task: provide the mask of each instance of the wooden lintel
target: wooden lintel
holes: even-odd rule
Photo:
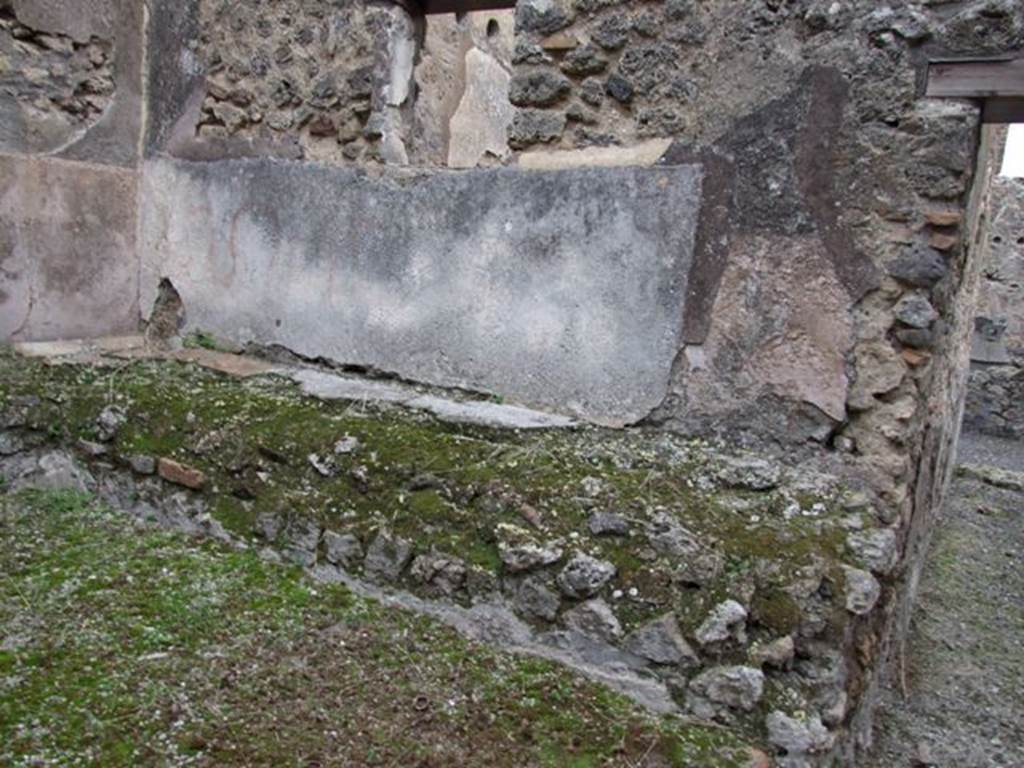
[[[515,0],[421,0],[425,14],[460,13],[478,11],[491,11],[514,8],[516,4]]]
[[[944,98],[989,99],[993,98],[1008,99],[1024,98],[1024,58],[1002,58],[998,59],[982,59],[935,61],[929,63],[927,85],[925,95],[929,97]]]
[[[1024,123],[1024,98],[997,98],[993,99],[985,99],[982,114],[983,122],[999,124]]]
[[[414,18],[422,16],[424,12],[422,4],[419,0],[390,0],[396,5],[402,8]]]

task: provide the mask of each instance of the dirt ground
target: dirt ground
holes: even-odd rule
[[[907,697],[895,686],[888,693],[880,714],[877,751],[865,768],[939,767],[972,768],[1018,768],[1024,765],[1024,521],[1024,494],[959,475],[954,481],[942,524],[933,540],[931,554],[923,575],[907,653]],[[961,438],[960,464],[986,465],[1024,474],[1024,443],[966,434]]]

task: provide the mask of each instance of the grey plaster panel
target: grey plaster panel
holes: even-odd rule
[[[143,185],[143,307],[149,307],[161,277],[169,277],[184,300],[189,328],[206,330],[240,342],[279,343],[301,354],[374,367],[416,380],[495,392],[518,402],[552,407],[594,420],[618,424],[642,418],[663,399],[679,341],[702,177],[698,166],[589,169],[541,172],[504,169],[440,172],[421,177],[370,177],[353,170],[267,160],[238,160],[202,163],[164,159],[146,161]]]
[[[138,325],[138,261],[136,251],[136,175],[134,171],[47,159],[0,156],[0,340],[42,340],[92,337],[137,331]]]

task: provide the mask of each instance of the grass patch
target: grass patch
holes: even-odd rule
[[[297,570],[269,566],[255,555],[136,526],[85,496],[60,491],[0,496],[0,765],[432,766],[727,766],[744,764],[745,749],[729,732],[654,718],[636,710],[627,700],[547,662],[511,656],[471,643],[435,622],[355,597],[342,587],[310,584]]]

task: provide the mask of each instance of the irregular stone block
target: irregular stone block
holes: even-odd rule
[[[553,621],[557,616],[561,601],[560,597],[550,589],[546,585],[542,580],[534,577],[527,577],[519,586],[514,597],[516,609],[525,616]]]
[[[195,490],[201,490],[206,483],[206,476],[202,471],[166,457],[160,457],[157,462],[157,474],[166,481]]]
[[[325,556],[328,561],[345,569],[351,569],[359,564],[363,557],[363,546],[357,537],[351,534],[341,534],[331,531],[324,531],[323,538],[325,549]]]
[[[571,598],[585,598],[593,596],[615,576],[617,571],[614,565],[582,553],[576,553],[558,576],[557,583],[562,593]]]
[[[795,652],[795,644],[792,636],[788,635],[765,644],[758,644],[752,647],[748,655],[752,664],[756,666],[768,665],[780,669],[786,668],[792,662]]]
[[[852,532],[847,538],[847,544],[857,557],[864,561],[873,572],[881,574],[888,574],[895,565],[897,553],[895,532],[888,528],[881,528],[864,531]]]
[[[845,579],[846,608],[853,614],[862,615],[870,612],[878,601],[881,593],[880,583],[869,573],[858,569],[844,567]]]
[[[677,665],[690,666],[699,663],[697,655],[685,640],[679,628],[675,615],[670,613],[644,624],[626,637],[623,646],[628,652],[659,665]]]
[[[815,715],[802,720],[791,717],[777,710],[770,713],[766,719],[766,725],[771,743],[784,751],[788,758],[796,758],[827,751],[833,744],[834,738],[823,725],[819,716]]]
[[[733,710],[750,711],[759,703],[763,694],[764,682],[764,675],[760,670],[744,666],[725,666],[708,669],[692,679],[689,686],[690,694],[689,702],[692,711],[699,716],[713,718],[723,706]]]
[[[382,530],[368,548],[364,565],[366,573],[370,576],[385,581],[396,581],[412,558],[413,554],[413,548],[411,543]]]
[[[95,481],[91,474],[77,463],[72,457],[62,452],[54,451],[40,456],[35,467],[11,483],[11,489],[15,491],[29,488],[44,490],[71,490],[85,493],[95,489]]]
[[[460,590],[465,585],[467,570],[465,565],[460,559],[432,554],[418,556],[414,559],[410,571],[411,576],[422,584],[428,587],[431,592],[450,597]]]
[[[746,642],[745,625],[747,617],[747,612],[743,605],[733,600],[727,600],[716,606],[695,632],[695,638],[703,646],[720,643],[731,639],[741,643]]]
[[[622,636],[622,629],[620,623],[609,605],[603,599],[595,598],[587,601],[566,612],[564,618],[566,626],[585,635],[602,639],[608,641],[614,641]]]
[[[144,455],[132,455],[127,458],[128,464],[132,471],[138,474],[145,475],[153,475],[156,471],[156,461],[153,457]]]
[[[595,512],[588,520],[588,528],[593,535],[598,536],[628,536],[630,531],[629,523],[624,517],[615,513],[605,512]]]

